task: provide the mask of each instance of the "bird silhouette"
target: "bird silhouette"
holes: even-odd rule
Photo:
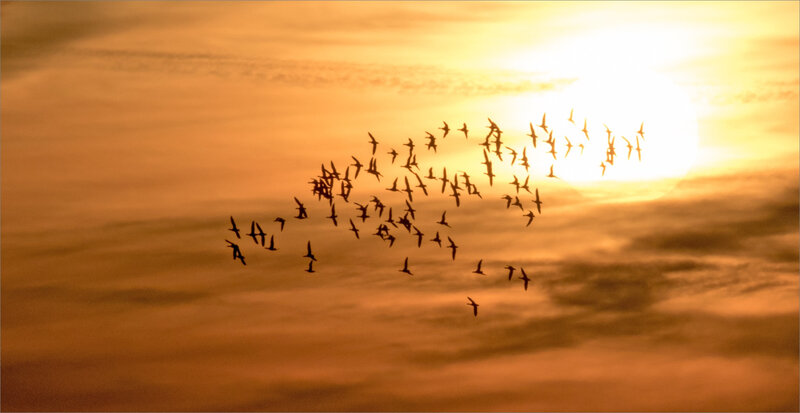
[[[442,137],[445,138],[450,130],[448,125],[447,123],[443,121],[444,126],[439,128],[440,129],[444,131],[444,133]]]
[[[372,155],[374,155],[375,154],[378,142],[370,132],[368,132],[368,134],[370,138],[370,143],[372,146]]]
[[[463,127],[457,130],[463,132],[465,136],[465,139],[468,139],[468,131],[466,123],[463,123]]]
[[[507,201],[507,209],[510,208],[511,203],[512,201],[512,197],[509,195],[507,194],[500,198]]]
[[[267,234],[265,233],[264,232],[258,223],[256,221],[256,228],[258,229],[258,233],[256,235],[260,237],[260,241],[262,248],[265,244],[265,238]]]
[[[554,173],[553,171],[554,165],[551,164],[550,169],[550,171],[547,177],[554,178],[558,178]]]
[[[413,273],[409,270],[408,265],[408,257],[405,258],[405,259],[403,268],[398,271],[401,272],[406,273],[409,275],[413,275]]]
[[[507,264],[504,268],[508,270],[509,270],[508,276],[508,280],[511,281],[513,274],[514,270],[515,272],[515,267],[508,265]]]
[[[393,165],[398,154],[392,147],[391,151],[387,152],[388,154],[392,156],[391,162]]]
[[[446,211],[443,212],[443,213],[440,221],[437,221],[438,224],[450,227],[449,223],[446,220]]]
[[[520,268],[522,275],[521,277],[518,277],[524,281],[524,290],[527,291],[528,285],[528,284],[530,280],[524,270],[524,268]]]
[[[537,144],[537,140],[536,142],[537,137],[534,127],[532,124],[532,122],[529,123],[530,129],[530,133],[526,135],[529,136],[532,138],[532,143],[534,148],[536,148]]]
[[[636,138],[636,146],[635,150],[637,151],[638,159],[641,163],[641,149],[639,144],[638,135]]]
[[[456,252],[456,251],[458,247],[449,236],[447,237],[450,244],[447,248],[451,248],[452,250],[452,259],[455,260]]]
[[[627,159],[630,160],[630,157],[634,148],[630,141],[623,136],[622,139],[625,140],[627,149],[628,149]]]
[[[285,219],[280,217],[276,217],[273,222],[279,222],[280,224],[281,232],[283,231],[285,223]],[[238,236],[238,233],[237,234]]]
[[[229,230],[233,232],[239,239],[241,238],[240,235],[239,230],[236,225],[233,217],[231,215],[230,219],[231,223],[231,227]]]
[[[356,170],[354,175],[354,179],[357,179],[360,171],[363,165],[360,163],[358,159],[353,156],[350,157],[356,162],[354,164],[350,164],[356,168]]]
[[[481,268],[482,264],[482,259],[478,262],[476,270],[472,271],[472,273],[481,274],[481,275],[485,275]]]
[[[541,214],[541,208],[542,202],[540,199],[538,189],[537,187],[535,190],[535,199],[533,202],[536,204],[538,213]]]
[[[258,244],[257,234],[255,231],[255,221],[251,221],[251,228],[250,233],[246,234],[247,235],[251,237],[256,244]]]
[[[477,317],[479,303],[478,305],[474,300],[469,297],[467,297],[470,302],[466,304],[473,307],[473,312],[475,317]]]
[[[587,140],[587,141],[590,140],[588,133],[587,124],[586,118],[585,120],[584,118],[584,122],[583,129],[580,131],[584,133]]]
[[[300,219],[304,219],[308,218],[307,212],[306,209],[302,203],[295,197],[294,198],[295,202],[299,205],[296,209],[298,209],[298,215],[294,218]]]
[[[350,231],[353,231],[357,239],[359,239],[359,231],[354,224],[351,218],[349,221],[351,226]]]
[[[417,244],[418,244],[418,248],[421,248],[421,244],[423,239],[424,233],[420,232],[418,228],[416,226],[412,227],[414,228],[415,233],[414,235],[418,237]]]
[[[313,269],[313,265],[314,259],[310,260],[308,264],[308,268],[305,271],[309,273],[314,273],[315,271]]]
[[[243,265],[246,265],[245,258],[241,252],[240,247],[236,244],[226,239],[225,241],[228,243],[228,247],[232,248],[233,256],[233,260],[239,259]]]
[[[269,247],[265,247],[265,249],[272,251],[277,251],[277,249],[275,246],[274,239],[274,235],[271,235],[270,240]]]
[[[338,226],[337,217],[335,210],[335,204],[332,204],[331,207],[331,215],[325,218],[331,219],[333,221],[334,225],[334,226]]]
[[[308,241],[307,246],[307,251],[306,255],[302,256],[305,257],[309,258],[313,261],[316,261],[316,259],[313,253],[311,248],[310,241]]]
[[[602,173],[601,177],[602,175],[603,177],[606,170],[606,166],[604,162],[600,162],[602,163],[599,165],[602,169]]]
[[[575,109],[571,109],[570,111],[570,115],[569,116],[568,121],[573,124],[575,123],[573,119],[573,110]]]
[[[442,241],[439,236],[439,232],[437,230],[435,237],[429,241],[436,242],[441,249],[442,246]]]
[[[541,128],[546,132],[548,132],[547,126],[546,123],[546,113],[544,113],[543,116],[541,125],[537,125]]]
[[[638,131],[637,132],[638,135],[642,137],[642,139],[644,139],[643,122],[642,122]]]
[[[534,217],[535,217],[532,211],[529,210],[528,213],[523,215],[524,217],[528,217],[529,218],[527,223],[526,226],[526,227],[530,225]]]

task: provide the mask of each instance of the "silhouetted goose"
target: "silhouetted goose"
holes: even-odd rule
[[[407,273],[409,275],[413,275],[411,271],[409,270],[408,265],[408,257],[406,257],[404,263],[403,267],[399,272]]]
[[[482,264],[482,259],[478,262],[476,270],[472,271],[472,273],[481,274],[481,275],[485,275],[481,268]]]
[[[469,306],[472,306],[473,308],[473,312],[475,317],[477,317],[479,303],[478,305],[474,300],[469,297],[467,297],[470,302],[466,304]]]
[[[238,239],[242,238],[240,236],[239,230],[236,225],[233,217],[231,216],[230,218],[231,226],[232,227],[227,230],[234,232]]]

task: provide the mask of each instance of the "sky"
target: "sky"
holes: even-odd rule
[[[799,404],[798,328],[800,9],[797,2],[260,2],[1,2],[0,241],[1,410],[8,411],[797,411]],[[395,177],[417,179],[402,167],[412,138],[429,195],[413,189],[414,223],[425,235],[421,248],[401,226],[393,246],[373,235],[379,221],[372,205],[363,223],[354,202],[365,203],[375,194],[401,217],[406,195],[386,191]],[[379,141],[375,155],[383,179],[349,168],[354,188],[348,201],[335,196],[338,226],[331,223],[329,203],[312,195],[310,182],[333,162],[341,174],[355,157],[366,166],[372,154],[368,131]],[[462,193],[460,206],[425,175],[467,172],[483,198]],[[502,131],[502,158],[489,153],[496,176],[491,186],[480,162],[490,117]],[[267,251],[245,235],[252,220],[260,223],[279,251]],[[541,193],[542,209],[536,211],[532,195],[509,184],[516,176]],[[458,243],[457,257],[429,240],[437,231]],[[545,113],[559,155],[552,159],[540,124]],[[608,127],[615,140],[616,163],[604,162]],[[642,124],[641,161],[626,148]],[[225,239],[238,243],[248,265],[232,260]],[[295,219],[295,196],[308,208],[309,220]],[[311,275],[304,253],[310,240],[317,260]],[[519,197],[524,208],[506,208],[505,194]],[[425,148],[426,131],[437,137],[437,152]],[[532,162],[529,172],[519,164],[523,147]],[[243,234],[240,240],[229,229],[232,215]],[[527,291],[518,277],[521,267],[531,279]],[[348,218],[362,231],[359,240],[349,230]],[[399,272],[407,256],[413,277]],[[436,224],[445,210],[450,228]],[[481,259],[485,276],[471,273]],[[480,305],[474,317],[467,296]],[[511,281],[504,265],[518,268]],[[393,166],[388,150],[401,152]],[[287,218],[283,232],[273,218]],[[443,138],[443,120],[452,130]]]

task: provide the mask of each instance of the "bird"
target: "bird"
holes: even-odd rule
[[[546,132],[548,131],[547,126],[545,121],[546,117],[546,113],[544,113],[543,116],[541,125],[537,125],[541,128]]]
[[[372,146],[372,155],[374,155],[377,147],[378,142],[370,132],[368,132],[368,134],[370,138],[370,142]]]
[[[455,260],[456,252],[456,251],[458,247],[449,236],[447,237],[450,244],[447,248],[451,248],[452,250],[452,259]]]
[[[311,249],[310,241],[308,241],[307,246],[307,254],[302,257],[307,257],[311,259],[312,261],[316,261],[316,259]]]
[[[511,281],[513,273],[515,269],[515,267],[508,265],[507,264],[504,268],[508,270],[509,270],[508,279],[510,281]]]
[[[530,225],[534,217],[535,217],[532,211],[529,210],[528,213],[523,215],[524,217],[528,217],[529,218],[527,223],[526,226],[526,227]]]
[[[241,252],[240,247],[236,244],[226,239],[225,241],[228,243],[228,247],[232,248],[233,256],[233,260],[240,259],[241,263],[246,266],[245,258]]]
[[[628,147],[628,152],[627,159],[630,160],[630,158],[632,151],[634,148],[630,141],[623,136],[622,139],[625,140],[626,144],[627,149]]]
[[[408,201],[405,201],[407,207],[405,211],[406,211],[411,215],[412,219],[416,219],[415,217],[415,213],[416,211]]]
[[[463,127],[457,130],[463,132],[465,136],[465,139],[468,139],[468,131],[466,123],[463,123]]]
[[[641,149],[639,144],[638,135],[636,138],[636,148],[635,148],[637,152],[638,158],[638,159],[641,163]]]
[[[600,162],[602,163],[599,165],[602,169],[602,175],[600,176],[604,176],[604,175],[606,168],[606,166],[604,162]]]
[[[482,274],[480,275],[485,275],[481,268],[482,264],[482,259],[478,262],[476,270],[475,270],[471,273]]]
[[[285,223],[285,219],[280,217],[276,217],[273,222],[279,222],[281,227],[281,231],[283,231]],[[237,234],[238,236],[238,233]]]
[[[398,178],[395,178],[393,182],[393,183],[392,187],[388,188],[386,188],[386,190],[394,192],[398,192],[399,190],[397,187],[397,182]]]
[[[294,198],[295,202],[299,205],[296,209],[298,209],[298,215],[294,218],[300,219],[304,219],[308,218],[307,212],[306,209],[302,203],[295,197]]]
[[[512,175],[514,178],[514,180],[509,184],[515,186],[516,192],[518,195],[520,186],[517,176],[516,178],[516,175]]]
[[[519,185],[519,188],[524,189],[530,194],[531,192],[529,188],[529,184],[530,175],[528,175],[522,185]]]
[[[359,239],[359,231],[354,224],[351,218],[349,221],[351,226],[350,231],[353,231],[357,239]]]
[[[536,204],[538,213],[541,214],[541,207],[542,203],[540,200],[538,189],[537,187],[535,190],[535,199],[533,202]]]
[[[337,217],[336,213],[335,212],[335,204],[332,204],[331,207],[331,215],[325,218],[328,218],[332,220],[334,224],[334,226],[338,226]]]
[[[418,248],[421,248],[422,238],[423,240],[424,233],[420,232],[418,228],[416,226],[412,227],[414,228],[415,233],[414,235],[418,237]]]
[[[260,237],[260,241],[262,248],[265,244],[265,239],[266,233],[264,233],[262,229],[258,223],[256,221],[256,226],[259,232],[255,235],[257,235]]]
[[[309,261],[308,265],[308,269],[304,270],[307,272],[312,273],[316,272],[313,269],[313,264],[314,260],[313,259]]]
[[[510,208],[511,203],[512,199],[513,198],[509,195],[507,194],[500,198],[507,201],[507,209]]]
[[[513,166],[517,157],[517,153],[514,149],[507,146],[505,148],[509,150],[511,155],[512,155],[511,165]]]
[[[448,125],[447,123],[443,121],[444,126],[439,128],[440,129],[444,131],[444,133],[442,137],[445,138],[450,130]]]
[[[573,110],[575,109],[571,109],[570,112],[570,114],[568,120],[569,122],[574,124],[575,123],[573,119]]]
[[[436,242],[439,246],[441,249],[442,245],[442,241],[439,236],[439,232],[437,230],[435,237],[429,241]]]
[[[409,200],[413,202],[413,199],[412,194],[413,190],[411,189],[409,184],[408,177],[406,176],[404,176],[405,185],[406,189],[402,191],[406,192],[409,199]]]
[[[514,202],[510,205],[518,206],[522,212],[523,209],[524,210],[521,202],[518,196],[513,197],[515,198]]]
[[[356,168],[355,174],[354,177],[355,180],[357,178],[361,169],[363,165],[358,161],[358,159],[353,156],[350,157],[356,162],[354,164],[350,164]]]
[[[588,133],[587,126],[587,122],[585,118],[584,120],[584,125],[582,130],[580,131],[583,132],[585,135],[587,140],[590,140]]]
[[[391,163],[394,164],[396,157],[399,154],[392,148],[390,152],[386,152],[392,156],[392,158]]]
[[[535,134],[535,130],[533,124],[532,126],[532,122],[529,122],[530,130],[530,134],[527,134],[528,137],[529,135],[532,139],[532,143],[534,148],[536,148],[536,143],[537,135]]]
[[[427,187],[423,182],[420,177],[417,173],[414,173],[415,176],[418,181],[418,185],[415,187],[421,188],[425,196],[428,196]]]
[[[558,177],[554,175],[553,171],[554,165],[551,164],[550,169],[550,171],[547,177],[555,178],[559,178]]]
[[[492,171],[492,164],[490,161],[486,166],[487,172],[485,172],[489,179],[490,186],[493,186],[493,178],[495,175]]]
[[[475,317],[477,317],[479,303],[478,305],[474,300],[469,297],[467,297],[470,302],[466,304],[473,307],[473,312]]]
[[[231,215],[230,219],[232,227],[229,230],[235,233],[235,234],[239,239],[241,238],[239,232],[240,230],[237,228],[233,217]]]
[[[440,178],[438,179],[442,181],[442,187],[441,192],[444,193],[448,180],[446,172],[446,167],[443,168],[443,173],[442,178]]]
[[[578,147],[580,147],[581,151],[580,153],[582,156],[585,148],[583,143],[579,144]]]
[[[274,239],[274,235],[271,235],[269,246],[264,248],[271,251],[276,251],[277,249],[276,247],[275,249]]]
[[[644,140],[643,122],[642,122],[638,131],[637,132],[638,136],[639,134]]]
[[[528,159],[526,153],[526,147],[523,147],[523,153],[521,159],[521,165],[525,167],[527,173],[530,166],[530,164],[528,163]]]
[[[525,291],[527,291],[528,285],[528,283],[530,280],[524,270],[524,268],[520,268],[521,273],[522,271],[522,276],[520,277],[518,277],[524,281],[524,287]]]
[[[449,223],[446,222],[446,217],[445,219],[446,213],[446,211],[444,211],[442,215],[442,217],[440,221],[437,221],[437,223],[445,226],[450,227]]]
[[[604,128],[605,127],[607,135],[608,135],[608,139],[612,138],[611,137],[612,132],[608,127],[607,125],[603,124]]]
[[[405,259],[403,268],[398,271],[401,272],[406,273],[409,275],[413,275],[411,271],[408,268],[408,257],[405,258]]]
[[[573,146],[568,138],[565,135],[565,138],[567,142],[566,147],[567,147],[567,151],[565,154],[564,158],[566,158],[570,152]]]
[[[252,238],[256,244],[258,244],[258,240],[256,237],[258,234],[255,233],[255,221],[251,221],[251,228],[250,233],[246,234]]]

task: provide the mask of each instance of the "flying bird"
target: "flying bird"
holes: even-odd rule
[[[573,146],[568,138],[565,135],[565,138],[567,142],[566,147],[567,147],[567,151],[565,154],[564,158],[566,158],[570,152]]]
[[[337,217],[336,213],[335,212],[335,204],[331,204],[331,215],[325,218],[328,218],[332,220],[335,226],[338,226]]]
[[[279,222],[281,227],[281,231],[283,231],[285,223],[285,219],[280,217],[276,217],[273,222]],[[238,236],[238,233],[237,234]]]
[[[375,154],[378,142],[370,132],[368,132],[368,134],[370,138],[370,143],[372,146],[372,155],[374,155]]]
[[[231,215],[230,219],[232,227],[229,230],[235,233],[235,234],[239,239],[241,238],[239,232],[240,230],[237,228],[233,217]]]
[[[351,226],[350,231],[353,231],[357,239],[359,239],[359,231],[354,224],[351,218],[349,221]]]
[[[482,264],[482,259],[478,262],[476,270],[475,270],[471,273],[482,274],[480,275],[485,275],[481,268]]]
[[[408,268],[408,257],[406,257],[404,262],[404,266],[403,267],[399,272],[407,273],[409,275],[413,275],[411,271]]]
[[[441,249],[442,245],[442,241],[439,236],[439,232],[437,230],[435,237],[429,241],[436,242],[439,246]]]
[[[443,138],[445,138],[450,130],[448,125],[447,123],[443,121],[444,126],[439,128],[440,129],[444,131]]]
[[[473,312],[475,317],[477,317],[479,303],[478,305],[474,300],[469,297],[467,297],[470,302],[466,304],[473,307]]]
[[[308,268],[305,271],[309,273],[314,273],[315,271],[313,269],[313,265],[314,259],[310,260],[308,264]]]
[[[639,144],[638,135],[636,138],[636,148],[635,148],[637,152],[638,158],[638,159],[641,163],[641,149]]]
[[[630,160],[630,158],[632,151],[634,148],[630,141],[623,136],[622,139],[625,140],[626,144],[627,149],[628,147],[628,152],[627,159]]]
[[[550,169],[550,171],[547,177],[555,178],[559,178],[558,177],[554,175],[553,170],[554,166],[555,165],[551,164]]]
[[[539,188],[536,188],[535,193],[535,199],[533,202],[536,204],[538,213],[541,214],[541,207],[542,203],[540,200],[538,189]]]
[[[445,219],[446,213],[446,211],[444,211],[442,215],[442,217],[440,221],[437,221],[437,223],[445,226],[450,227],[449,223],[446,222],[446,217]]]
[[[518,277],[524,281],[524,290],[527,291],[528,285],[528,284],[530,280],[524,270],[524,268],[520,268],[521,273],[522,271],[522,276],[520,277]]]
[[[583,132],[585,135],[587,140],[591,140],[590,139],[588,134],[587,123],[586,119],[584,119],[584,125],[582,130],[580,131]]]
[[[573,119],[573,110],[575,109],[571,109],[570,112],[570,114],[568,120],[569,122],[574,124],[575,123]]]
[[[523,215],[524,217],[528,217],[529,218],[527,223],[526,226],[526,227],[530,225],[534,217],[535,217],[532,211],[529,210],[528,213]]]
[[[637,132],[638,136],[639,134],[644,140],[643,122],[642,122],[638,131]]]
[[[529,122],[530,129],[530,133],[526,135],[529,136],[532,138],[532,143],[534,148],[536,148],[536,144],[537,135],[535,134],[535,130],[533,124],[532,126],[532,122]]]
[[[309,258],[313,261],[316,261],[316,259],[313,253],[311,248],[310,241],[308,241],[307,246],[307,254],[302,257],[306,257]]]
[[[392,156],[391,162],[393,165],[398,154],[393,148],[392,148],[390,152],[386,152]]]
[[[465,139],[468,139],[468,131],[466,123],[463,123],[463,127],[457,130],[463,132],[465,136]]]
[[[228,243],[228,247],[232,248],[233,256],[233,260],[240,259],[241,263],[246,266],[245,258],[241,252],[240,247],[236,244],[226,239],[225,241]]]
[[[447,237],[450,244],[447,248],[451,248],[452,250],[452,259],[455,260],[456,252],[456,251],[458,247],[449,236]]]
[[[515,269],[515,267],[508,265],[507,264],[504,268],[508,270],[509,270],[508,279],[510,281],[511,281],[513,273]]]
[[[423,239],[424,234],[421,232],[419,230],[416,226],[412,227],[414,228],[415,233],[414,235],[418,237],[418,248],[421,248],[421,244]]]
[[[350,164],[356,168],[354,179],[358,179],[357,178],[361,169],[363,165],[358,161],[358,159],[353,156],[350,157],[356,162],[354,164]]]
[[[606,170],[606,166],[604,162],[600,162],[602,163],[599,165],[602,169],[602,173],[601,177],[602,175],[603,177]]]
[[[255,221],[251,221],[251,228],[250,233],[246,234],[252,238],[257,245],[258,243],[258,239],[256,238],[258,234],[256,233],[255,232]]]
[[[261,246],[263,247],[265,244],[265,238],[267,234],[263,232],[263,231],[259,224],[256,221],[256,226],[259,232],[256,235],[260,237]]]
[[[300,219],[304,219],[308,218],[307,212],[306,209],[302,203],[295,197],[294,196],[294,200],[298,205],[299,206],[295,209],[298,209],[298,215],[294,218]]]
[[[546,119],[546,113],[544,113],[543,116],[541,125],[537,125],[541,128],[546,132],[548,131],[547,126],[545,121]]]
[[[264,248],[271,251],[276,251],[277,249],[276,247],[275,249],[274,239],[274,235],[271,235],[269,246]]]

